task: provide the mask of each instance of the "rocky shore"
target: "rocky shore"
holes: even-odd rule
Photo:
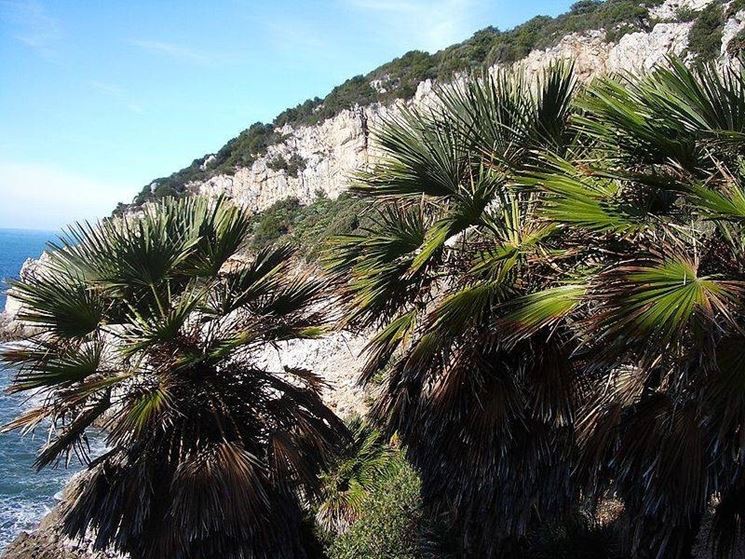
[[[280,371],[284,367],[302,367],[312,370],[323,377],[325,384],[322,390],[324,401],[340,418],[365,414],[369,397],[357,383],[362,361],[360,357],[368,338],[364,335],[354,335],[348,332],[333,332],[321,339],[295,340],[267,348],[257,361],[265,367]],[[5,550],[0,559],[122,559],[122,556],[112,553],[92,553],[90,541],[75,542],[65,537],[60,530],[60,510],[64,505],[66,492],[63,491],[59,503],[42,520],[38,528],[32,532],[23,532]],[[0,341],[20,340],[32,333],[32,328],[17,318],[22,306],[10,293],[4,311],[0,313]],[[20,273],[21,278],[37,273],[48,257],[44,256],[38,260],[26,260]]]
[[[400,109],[403,103],[389,107],[372,105],[343,112],[315,126],[286,127],[281,131],[286,140],[269,148],[267,155],[258,159],[252,166],[238,170],[234,175],[219,175],[204,182],[189,184],[189,191],[214,196],[225,194],[253,211],[261,211],[277,201],[292,196],[305,203],[312,201],[319,191],[334,198],[346,189],[349,175],[367,164],[377,154],[369,141],[369,132],[382,118]],[[669,54],[685,55],[691,23],[671,21],[681,8],[700,9],[712,0],[668,0],[657,8],[656,16],[661,20],[648,32],[626,34],[616,43],[607,43],[603,31],[567,35],[552,49],[531,52],[523,63],[528,73],[535,73],[555,60],[572,60],[579,75],[583,80],[602,73],[637,72],[649,69]],[[293,341],[277,348],[269,348],[261,360],[267,367],[300,366],[321,374],[327,383],[323,395],[329,406],[341,417],[364,413],[369,396],[355,383],[362,363],[359,357],[366,343],[366,337],[343,332],[336,332],[322,339]],[[1,558],[10,559],[113,559],[117,554],[90,553],[90,542],[71,542],[60,533],[59,506],[43,519],[36,531],[21,534],[5,551]],[[10,296],[0,317],[0,341],[24,338],[31,330],[18,319],[19,304]],[[295,176],[271,169],[268,163],[279,155],[288,159],[297,154],[306,161],[306,167]],[[727,20],[721,50],[723,59],[730,40],[745,27],[745,9]],[[421,83],[411,104],[423,104],[432,99],[435,84],[428,80]],[[20,275],[34,273],[43,260],[26,261]]]

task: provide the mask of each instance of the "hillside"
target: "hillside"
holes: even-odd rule
[[[310,100],[284,112],[272,124],[256,123],[215,153],[204,156],[185,169],[147,185],[129,208],[169,195],[205,194],[209,196],[227,195],[255,213],[251,220],[252,232],[246,239],[252,249],[264,248],[281,238],[302,247],[301,254],[311,259],[316,256],[323,240],[334,234],[358,229],[364,222],[366,200],[345,195],[350,174],[375,160],[378,154],[370,136],[379,122],[407,106],[430,103],[438,84],[461,79],[470,71],[518,63],[531,76],[555,60],[572,60],[579,79],[586,80],[600,74],[643,71],[652,68],[671,54],[693,63],[697,61],[721,61],[739,54],[745,43],[745,0],[664,0],[643,3],[614,0],[603,2],[584,0],[576,3],[568,13],[556,18],[536,18],[510,31],[502,32],[493,28],[484,29],[466,41],[434,54],[409,53],[364,76],[359,76],[334,89],[326,98]],[[341,416],[363,412],[366,405],[364,394],[355,381],[360,375],[363,364],[359,356],[368,344],[368,331],[362,330],[363,334],[335,333],[321,340],[303,339],[295,343],[280,342],[256,360],[261,368],[291,371],[309,369],[319,373],[326,383],[322,395],[328,405]],[[61,536],[58,519],[52,514],[35,534],[21,536],[3,557],[46,557],[50,559],[71,556],[87,559],[94,557],[86,550],[90,542],[74,543]],[[679,449],[683,448],[678,442],[707,423],[696,422],[672,433],[662,428],[658,446],[677,460],[657,460],[653,466],[633,470],[627,486],[636,490],[645,471],[659,472],[658,463],[674,463],[676,467],[664,469],[663,473],[682,471],[681,478],[690,470],[676,466]],[[453,265],[474,261],[469,254],[467,259],[453,259],[432,272],[432,278],[449,278],[438,287],[450,288],[434,306],[429,298],[434,289],[423,289],[424,298],[416,301],[417,309],[446,308],[443,304],[473,293],[448,279],[459,273]],[[670,283],[670,278],[682,273],[682,279],[674,279],[677,285],[718,285],[719,276],[708,275],[708,268],[696,277],[683,262],[678,265],[661,268],[660,281]],[[588,245],[592,249],[597,246],[620,262],[629,262],[640,245],[632,245],[619,257],[617,241],[609,235],[610,227],[591,230],[597,239],[615,244]],[[577,285],[565,285],[566,273],[542,291],[530,292],[518,301],[527,306],[527,296],[536,293],[565,294],[569,288],[573,311],[575,302],[584,295],[577,295]],[[723,206],[740,221],[745,211],[727,198],[703,198],[700,189],[695,191],[707,210]],[[520,273],[521,284],[515,283],[510,293],[517,293],[517,287],[534,284],[521,280],[541,281],[546,274],[531,261]],[[467,455],[465,472],[478,471],[495,445],[489,444],[481,455]],[[737,265],[737,253],[730,259],[713,258],[709,264],[715,272],[728,272]],[[508,468],[519,476],[502,485],[511,489],[520,486],[536,469]],[[345,555],[341,537],[333,558],[374,557],[354,550]],[[619,212],[607,215],[629,215],[623,227],[635,228],[638,212]],[[613,193],[609,192],[598,204],[602,218],[606,208],[616,209],[611,200]],[[700,546],[707,549],[693,555],[698,558],[708,557],[707,532],[703,528]],[[495,494],[498,483],[482,484],[476,496],[480,500],[487,490]],[[571,226],[576,201],[570,198],[564,219]],[[458,336],[469,345],[476,346],[469,326]],[[412,260],[422,254],[419,241],[406,257]],[[412,541],[414,531],[407,525],[396,529]],[[556,254],[556,244],[546,244],[539,254]],[[432,316],[421,315],[418,324],[439,324]],[[390,498],[395,509],[400,510],[399,494],[391,490]],[[360,253],[359,262],[366,265],[375,258],[368,253]],[[367,280],[359,267],[343,271]],[[545,352],[552,361],[563,359],[563,352]],[[530,357],[543,345],[524,345]],[[639,279],[648,282],[650,271],[657,271],[649,265]],[[433,330],[444,341],[453,331]],[[580,243],[571,238],[571,250],[582,251]],[[447,421],[432,421],[431,426],[448,428]],[[720,462],[713,460],[701,460],[713,470]],[[689,347],[688,338],[681,336],[679,349]],[[701,511],[711,502],[708,492],[702,500]],[[460,307],[460,316],[475,314],[467,307]],[[669,211],[676,220],[682,219],[671,203]],[[649,112],[651,121],[663,120],[658,113]],[[620,210],[624,210],[628,197],[620,196]],[[599,276],[592,285],[602,285],[607,276]],[[682,492],[660,486],[659,493]],[[461,456],[454,445],[454,462],[459,463]],[[639,114],[648,108],[632,100],[630,106],[640,105]],[[696,240],[694,248],[713,246]],[[662,156],[651,164],[666,160],[667,152],[661,150]],[[632,516],[634,503],[629,498],[626,502]],[[515,425],[526,425],[525,421],[516,415]],[[565,430],[567,425],[557,420],[555,427]],[[698,169],[700,160],[691,161],[691,169]],[[438,455],[438,460],[452,459],[443,452]],[[378,541],[380,530],[374,529],[372,539]],[[542,116],[533,120],[542,126],[546,121]],[[607,136],[612,140],[620,136],[612,130]],[[511,506],[502,510],[517,510],[522,503],[516,500],[518,507]],[[164,239],[178,238],[179,234],[165,234]],[[422,436],[421,441],[434,441],[436,437]],[[688,281],[692,277],[704,280],[701,284]],[[554,495],[557,491],[545,491],[541,485],[541,493]],[[506,237],[510,239],[514,228],[509,226]],[[610,533],[601,525],[600,536]],[[686,390],[685,397],[701,391]],[[491,479],[506,479],[487,472]],[[531,434],[525,441],[540,440]],[[480,445],[468,443],[468,451]],[[35,263],[28,263],[24,268],[27,272]],[[456,441],[468,440],[459,433]],[[705,323],[717,326],[719,322],[711,320]],[[631,183],[626,195],[638,184]],[[561,473],[561,468],[552,467],[551,471]],[[555,554],[539,555],[533,554],[528,556],[560,556]],[[572,318],[571,325],[583,323]],[[652,237],[656,248],[659,237]],[[664,141],[671,136],[660,133]],[[614,541],[606,547],[616,549]],[[639,428],[638,433],[653,432]],[[534,231],[532,222],[526,231]],[[550,261],[551,268],[557,267],[556,262]],[[468,367],[469,375],[477,367]],[[590,261],[583,252],[583,262]],[[446,378],[458,378],[453,375],[442,375]],[[493,244],[494,238],[483,237]],[[384,511],[380,516],[393,516]],[[204,306],[195,307],[202,313]],[[492,122],[488,117],[480,122]],[[595,558],[601,555],[581,555]],[[421,239],[431,238],[422,233]],[[118,261],[107,257],[106,262]],[[564,122],[573,122],[568,116]],[[424,192],[414,191],[420,197]],[[730,285],[722,281],[725,289]]]
[[[601,72],[647,69],[668,53],[702,61],[738,54],[745,43],[744,0],[648,0],[641,2],[626,0],[580,0],[566,13],[555,18],[538,16],[506,32],[491,26],[476,32],[471,38],[433,54],[414,50],[362,76],[355,76],[334,89],[324,98],[310,99],[279,114],[272,123],[255,123],[214,153],[205,155],[170,176],[156,179],[144,187],[132,202],[136,206],[153,199],[190,192],[227,193],[257,212],[284,198],[296,197],[303,203],[310,203],[320,191],[333,198],[343,191],[348,174],[366,163],[368,156],[368,131],[374,122],[401,103],[417,103],[430,94],[434,84],[446,82],[465,72],[522,61],[532,70],[556,58],[573,59],[580,75],[586,77]],[[124,211],[128,205],[120,205],[117,211]]]

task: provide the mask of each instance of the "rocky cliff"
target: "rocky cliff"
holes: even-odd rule
[[[273,145],[249,167],[240,168],[233,174],[222,174],[200,182],[192,182],[187,185],[187,191],[213,196],[226,194],[253,211],[260,211],[287,197],[297,197],[301,203],[310,203],[320,192],[334,199],[347,188],[350,175],[367,164],[375,155],[374,143],[370,139],[370,133],[383,118],[394,115],[404,106],[415,106],[430,103],[438,85],[430,79],[420,83],[413,98],[407,101],[400,100],[389,106],[374,104],[347,110],[316,125],[295,127],[287,124],[278,130],[285,139]],[[650,31],[626,34],[614,43],[606,43],[606,32],[602,30],[567,35],[555,46],[545,50],[533,51],[520,63],[528,73],[536,73],[555,60],[573,61],[578,77],[587,80],[599,74],[646,71],[653,67],[670,54],[681,56],[686,54],[692,22],[674,21],[682,9],[699,10],[715,0],[667,0],[650,12],[658,22]],[[727,19],[720,46],[721,61],[725,61],[728,43],[745,27],[745,10],[740,10]],[[271,162],[280,158],[288,159],[299,155],[306,165],[293,176],[285,170],[273,170]]]
[[[257,158],[250,167],[239,168],[234,174],[221,174],[204,181],[192,182],[186,186],[189,192],[215,196],[224,194],[253,211],[260,211],[287,197],[296,197],[303,203],[310,203],[320,192],[334,199],[348,187],[350,175],[377,156],[369,134],[385,117],[394,115],[406,105],[418,106],[432,101],[438,84],[427,80],[420,83],[413,98],[388,105],[374,104],[347,110],[316,125],[308,126],[284,125],[279,131],[284,139],[269,147],[266,154]],[[676,20],[681,9],[698,10],[715,0],[667,0],[653,10],[658,21],[650,31],[626,34],[615,42],[608,42],[602,30],[567,35],[551,48],[532,52],[520,63],[528,73],[535,73],[556,60],[572,60],[579,78],[586,80],[600,74],[643,71],[651,68],[669,54],[685,55],[692,23]],[[359,370],[359,356],[366,338],[339,333],[322,340],[297,342],[264,355],[267,366],[302,366],[321,372],[328,384],[325,393],[326,401],[342,416],[365,411],[364,395],[354,383]],[[22,535],[6,552],[5,558],[95,559],[83,546],[60,537],[56,516],[51,515],[35,533]],[[729,42],[745,29],[745,10],[739,10],[727,19],[720,43],[720,62],[725,60]],[[294,156],[302,158],[305,167],[294,173],[273,169],[271,162],[280,157],[289,160]],[[17,311],[17,303],[9,296],[7,309],[13,318]],[[24,273],[32,273],[37,264],[32,262],[24,266]],[[19,327],[18,321],[11,321],[10,328]]]

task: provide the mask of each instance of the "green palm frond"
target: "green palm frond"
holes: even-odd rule
[[[433,105],[383,132],[390,141],[357,190],[378,208],[397,205],[410,211],[417,205],[428,221],[412,244],[390,244],[378,228],[338,241],[335,265],[347,308],[347,323],[380,326],[369,345],[363,382],[384,371],[382,391],[373,408],[373,417],[405,443],[407,455],[422,476],[422,495],[428,511],[444,517],[465,556],[509,557],[536,525],[533,519],[558,519],[580,503],[579,493],[598,503],[611,494],[624,503],[623,517],[612,529],[630,556],[687,558],[709,498],[718,491],[723,497],[717,538],[728,550],[740,536],[743,456],[740,348],[743,328],[743,216],[745,212],[741,167],[745,90],[740,69],[707,67],[692,70],[673,58],[646,75],[598,78],[579,91],[569,67],[553,67],[533,81],[523,71],[503,70],[440,90]]]
[[[364,350],[367,355],[367,361],[359,379],[360,384],[365,384],[371,381],[375,374],[383,368],[390,360],[392,356],[401,346],[405,346],[415,330],[417,322],[417,312],[409,311],[394,319],[370,339]]]
[[[594,296],[607,308],[594,319],[603,331],[603,336],[624,341],[639,339],[655,334],[667,339],[679,333],[696,317],[710,321],[717,319],[733,323],[732,308],[738,301],[743,286],[738,283],[705,276],[699,276],[696,264],[681,257],[671,257],[651,262],[647,265],[625,264],[604,274]]]
[[[643,207],[634,206],[624,201],[621,195],[622,186],[617,178],[579,168],[561,158],[548,156],[540,169],[526,172],[516,180],[522,186],[543,190],[547,195],[539,211],[550,221],[578,226],[594,232],[614,232],[622,234],[636,231],[644,227],[646,222],[650,217]]]
[[[735,64],[728,64],[720,71],[709,63],[692,70],[678,59],[673,58],[667,60],[667,65],[660,68],[649,76],[648,92],[653,94],[661,112],[667,110],[671,118],[679,120],[693,134],[700,136],[710,135],[712,139],[736,142],[742,142],[745,131],[745,76],[741,68],[737,68]]]
[[[206,312],[214,316],[225,316],[253,302],[277,289],[289,263],[294,254],[294,250],[285,246],[265,248],[258,252],[252,261],[236,270],[221,274],[220,280],[209,293]]]
[[[509,276],[519,273],[521,267],[538,261],[542,261],[560,256],[561,250],[557,250],[556,237],[560,232],[555,224],[539,219],[537,199],[511,193],[500,197],[498,207],[491,210],[485,217],[484,232],[489,241],[476,243],[469,273],[476,277],[487,278],[492,281],[503,281]]]
[[[433,280],[428,274],[428,268],[436,265],[440,258],[442,245],[435,244],[435,250],[416,267],[412,267],[427,239],[427,234],[433,227],[433,217],[425,213],[421,206],[385,206],[380,212],[369,229],[362,235],[342,237],[333,240],[330,250],[326,257],[326,264],[329,269],[344,286],[347,298],[351,300],[349,308],[354,310],[343,320],[347,324],[369,325],[391,314],[401,303],[414,300]]]
[[[690,200],[706,219],[742,221],[745,217],[745,190],[739,180],[731,179],[726,182],[718,189],[698,182],[684,186]]]
[[[221,196],[216,201],[209,201],[203,198],[194,198],[194,206],[193,213],[194,229],[193,234],[198,236],[199,240],[194,247],[194,254],[189,258],[187,272],[194,275],[209,277],[213,277],[219,274],[224,264],[242,248],[251,229],[250,215],[244,210],[229,202],[226,198]]]
[[[623,158],[622,163],[642,162],[649,164],[664,163],[671,160],[690,170],[698,164],[695,137],[686,132],[683,124],[666,113],[659,114],[643,85],[631,79],[604,78],[591,83],[580,103],[586,114],[576,117],[575,122],[580,132],[597,142],[606,156],[616,159]]]
[[[148,348],[166,345],[170,344],[179,339],[190,320],[194,320],[193,312],[202,304],[206,292],[202,286],[190,285],[181,292],[177,297],[170,286],[166,290],[167,295],[164,299],[156,298],[157,304],[147,308],[144,312],[132,307],[122,337],[126,342],[121,350],[124,356],[134,355]]]
[[[322,475],[322,491],[316,516],[323,528],[337,534],[344,532],[362,513],[365,500],[370,493],[383,482],[385,478],[392,470],[395,464],[395,455],[381,432],[356,417],[348,423],[351,439],[336,459]]]
[[[188,233],[172,225],[176,218],[168,215],[167,211],[159,212],[157,208],[151,208],[138,220],[108,220],[94,226],[89,224],[70,227],[57,244],[52,244],[59,268],[72,264],[84,272],[84,276],[106,287],[147,289],[167,278],[174,269],[188,257],[197,239],[187,237]],[[168,208],[172,202],[162,202]]]
[[[498,323],[498,328],[506,331],[508,339],[518,340],[517,339],[530,337],[540,330],[546,328],[552,328],[578,308],[582,303],[588,287],[582,284],[568,284],[539,291],[518,297],[505,305],[510,310]]]
[[[45,330],[51,331],[58,336],[66,338],[82,338],[93,332],[105,315],[106,302],[97,289],[87,284],[73,270],[55,274],[43,272],[36,274],[24,281],[9,282],[14,297],[23,305],[19,318]]]
[[[627,163],[637,162],[663,164],[672,161],[689,171],[696,172],[698,168],[711,166],[705,157],[704,145],[716,142],[728,152],[740,153],[745,125],[745,89],[742,71],[729,66],[721,74],[711,65],[693,71],[679,60],[671,58],[646,77],[639,79],[628,77],[621,79],[606,78],[592,83],[581,103],[587,113],[576,120],[579,128],[606,149],[606,155],[613,158],[624,157]]]
[[[36,389],[44,387],[66,387],[82,381],[99,372],[103,364],[102,360],[103,344],[99,341],[93,341],[59,347],[55,342],[41,340],[33,345],[7,348],[2,351],[2,360],[8,366],[19,370],[10,391],[15,392]]]
[[[430,113],[415,109],[404,109],[401,115],[388,120],[377,132],[374,139],[377,145],[388,157],[379,162],[369,171],[359,172],[351,191],[373,196],[392,196],[417,197],[421,196],[448,197],[458,194],[462,177],[467,168],[466,151],[460,142],[456,127],[445,121],[432,122]]]
[[[159,384],[147,389],[138,390],[127,396],[126,402],[120,411],[107,422],[108,435],[107,440],[110,444],[115,445],[125,444],[130,440],[141,435],[145,429],[157,429],[161,421],[160,416],[171,402],[167,386]]]

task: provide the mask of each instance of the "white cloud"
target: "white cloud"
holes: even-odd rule
[[[412,0],[399,2],[392,0],[344,0],[351,7],[377,17],[381,28],[388,29],[392,36],[408,48],[412,45],[431,52],[438,50],[456,42],[464,40],[472,30],[478,18],[475,12],[477,0],[436,0],[432,1]]]
[[[144,112],[142,106],[132,100],[128,92],[119,85],[95,80],[91,80],[87,84],[94,90],[113,99],[123,105],[128,110],[133,113],[140,114]]]
[[[13,37],[46,58],[54,58],[56,54],[56,45],[62,37],[62,30],[59,22],[48,14],[42,5],[33,0],[0,0],[0,19],[7,23]]]
[[[92,220],[109,215],[119,201],[130,201],[137,190],[125,185],[94,180],[74,173],[46,165],[0,161],[0,227],[10,227],[54,230],[74,221]]]
[[[292,53],[297,56],[299,52],[304,53],[311,51],[315,54],[322,54],[329,48],[329,44],[318,32],[315,28],[301,21],[296,21],[284,20],[280,22],[267,22],[265,25],[276,48]]]
[[[207,64],[212,62],[212,57],[204,53],[188,47],[172,43],[148,40],[138,40],[130,40],[130,44],[150,52],[166,56],[179,61],[201,64]]]

